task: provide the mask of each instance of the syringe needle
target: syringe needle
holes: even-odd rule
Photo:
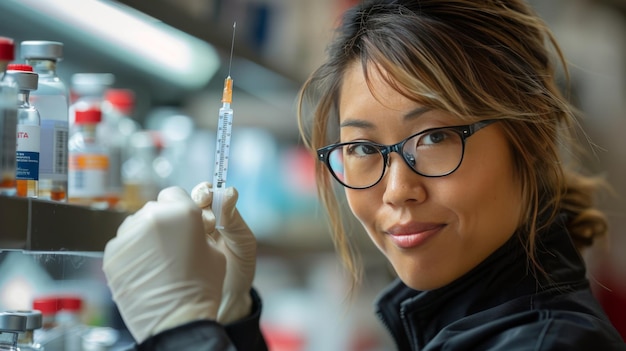
[[[233,51],[234,47],[234,43],[236,27],[236,20],[233,25],[233,30],[231,42],[231,47],[228,72],[228,77],[230,77],[231,70],[232,64]]]

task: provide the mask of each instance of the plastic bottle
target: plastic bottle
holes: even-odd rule
[[[110,207],[115,207],[124,195],[124,186],[122,178],[122,167],[125,161],[130,157],[129,146],[131,135],[142,128],[131,116],[133,112],[135,101],[135,95],[133,91],[129,89],[107,89],[104,95],[103,108],[103,121],[98,127],[98,134],[108,150],[110,162],[107,197]]]
[[[39,113],[35,107],[31,105],[29,100],[30,92],[37,89],[38,85],[38,75],[35,73],[30,65],[20,64],[9,64],[6,73],[14,79],[19,88],[18,103],[17,141],[16,150],[16,178],[17,196],[38,198],[39,167],[40,151],[40,117]]]
[[[18,314],[4,312],[0,314],[0,337],[0,351],[19,351],[17,344],[19,333],[24,332],[26,327],[26,317]]]
[[[16,191],[16,140],[17,112],[17,96],[18,92],[17,87],[13,80],[5,74],[6,69],[9,63],[14,60],[14,41],[10,38],[0,37],[0,195],[14,195]]]
[[[34,341],[34,332],[42,327],[42,312],[35,310],[25,310],[23,311],[20,310],[16,311],[7,311],[10,313],[26,316],[26,321],[25,332],[19,333],[17,345],[20,351],[43,351],[44,347],[38,343]]]
[[[97,105],[91,105],[87,103],[77,103],[73,108],[75,129],[69,140],[69,176],[68,180],[69,194],[69,202],[81,205],[104,209],[109,207],[106,197],[108,186],[109,157],[106,149],[97,137],[97,125],[102,121],[102,111]]]
[[[69,106],[69,91],[66,85],[58,76],[56,70],[57,64],[63,57],[63,43],[52,41],[22,41],[20,47],[21,56],[39,76],[38,89],[31,94],[31,103],[39,111],[41,119],[41,145],[39,187],[39,199],[67,202],[68,160],[68,146],[69,124],[68,114]]]

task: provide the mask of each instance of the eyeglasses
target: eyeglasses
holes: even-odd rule
[[[427,129],[411,136],[393,145],[386,145],[363,141],[358,141],[334,144],[321,148],[317,150],[318,159],[325,164],[334,178],[344,186],[353,189],[365,189],[376,185],[384,176],[389,160],[389,153],[395,152],[401,155],[407,165],[416,173],[425,177],[441,177],[449,175],[458,169],[463,159],[466,139],[481,129],[497,121],[497,119],[490,119],[481,121],[468,125]]]

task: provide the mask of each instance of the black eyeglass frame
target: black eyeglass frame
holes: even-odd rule
[[[348,188],[357,190],[371,188],[380,182],[385,175],[390,153],[395,152],[399,154],[412,171],[421,176],[431,178],[443,177],[454,173],[460,166],[464,158],[466,139],[473,135],[478,131],[495,122],[501,121],[503,119],[488,119],[467,125],[440,127],[427,129],[414,134],[393,145],[385,145],[372,142],[356,141],[341,143],[336,143],[317,149],[317,156],[318,160],[324,163],[332,176],[342,185]],[[461,138],[462,144],[461,157],[456,167],[447,173],[439,175],[426,175],[419,172],[414,168],[409,159],[402,152],[405,143],[409,140],[419,135],[433,132],[439,130],[451,130],[457,132]],[[367,144],[378,149],[383,157],[383,169],[379,178],[373,184],[363,187],[356,187],[350,186],[341,181],[332,169],[329,156],[332,151],[338,147],[356,144]]]

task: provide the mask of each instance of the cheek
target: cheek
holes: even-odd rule
[[[473,184],[462,189],[457,188],[454,192],[449,194],[450,202],[459,220],[459,233],[475,237],[475,244],[491,249],[510,237],[519,225],[522,208],[521,187],[512,167],[505,162],[505,166],[490,166],[487,161],[484,165],[473,167],[467,172],[458,173],[468,181],[464,184]],[[457,196],[452,201],[455,192]]]
[[[382,195],[375,192],[376,187],[368,189],[360,190],[345,189],[345,193],[350,209],[353,214],[364,227],[370,237],[379,248],[381,247],[380,239],[371,234],[376,232],[376,225],[375,220],[377,211],[381,207]]]
[[[360,190],[356,191],[351,189],[345,188],[345,194],[346,198],[351,211],[357,219],[362,222],[364,218],[372,218],[368,215],[373,211],[372,206],[372,201],[366,201],[367,197],[365,194],[369,192],[368,190]]]

